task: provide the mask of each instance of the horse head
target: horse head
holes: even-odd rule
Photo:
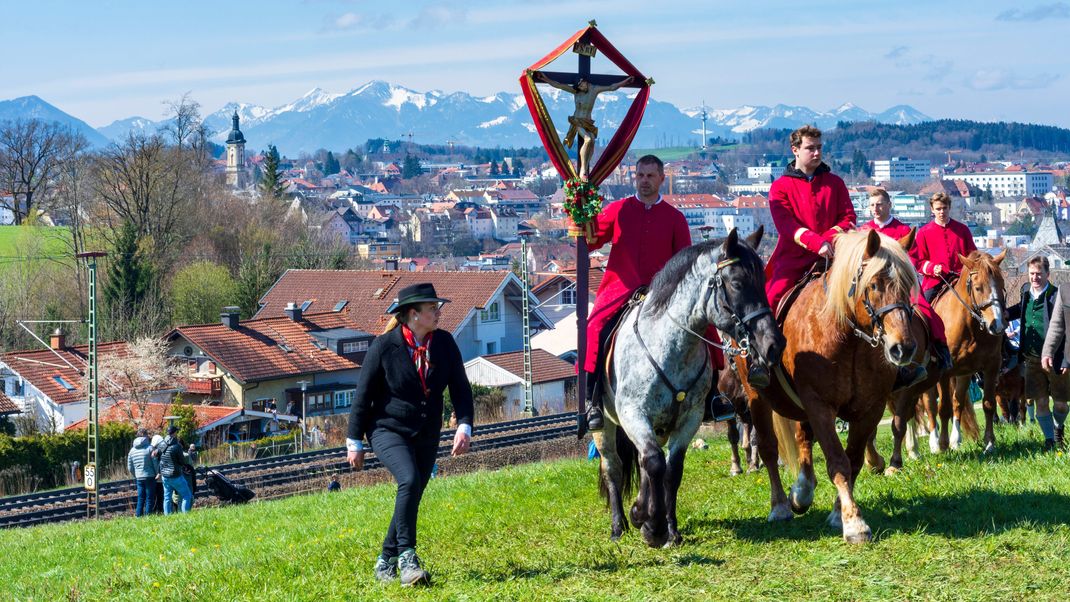
[[[756,353],[756,360],[767,367],[771,367],[779,363],[787,342],[774,320],[765,291],[765,280],[763,264],[757,250],[765,230],[761,225],[755,232],[741,240],[736,229],[732,229],[719,247],[709,284],[711,294],[707,295],[704,309],[708,318],[717,328],[733,337],[741,347],[748,348],[748,353]]]
[[[882,347],[885,358],[891,365],[902,366],[910,362],[916,348],[916,343],[910,329],[911,293],[917,283],[914,269],[905,250],[913,241],[913,236],[909,235],[899,242],[870,230],[867,232],[848,232],[837,237],[835,257],[827,281],[828,290],[824,312],[835,323],[874,347]]]
[[[1006,255],[1006,248],[994,257],[984,252],[974,251],[967,256],[959,255],[963,268],[955,286],[970,313],[988,333],[994,336],[1000,335],[1005,331],[1006,325],[1003,318],[1003,309],[1005,305],[1005,283],[1000,265]]]

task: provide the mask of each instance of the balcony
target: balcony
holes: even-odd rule
[[[187,382],[186,391],[187,393],[203,395],[214,397],[222,395],[222,377],[204,377],[190,376]]]

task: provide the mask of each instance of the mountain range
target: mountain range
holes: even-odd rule
[[[249,151],[257,152],[274,143],[282,154],[292,156],[322,148],[337,150],[361,147],[368,138],[382,138],[426,144],[453,144],[485,147],[536,146],[539,140],[522,94],[503,92],[482,98],[462,92],[418,92],[382,81],[372,81],[346,93],[332,94],[317,88],[290,103],[273,108],[243,103],[229,103],[204,118],[215,142],[224,142],[231,127],[231,115],[237,111]],[[807,123],[823,128],[833,128],[838,121],[873,121],[892,124],[911,124],[933,120],[910,106],[898,105],[876,114],[848,103],[828,111],[816,111],[799,105],[745,106],[733,109],[705,109],[707,135],[734,138],[759,128],[795,128]],[[95,129],[33,95],[0,102],[0,120],[22,117],[38,117],[66,124],[85,135],[95,147],[122,139],[132,131],[155,131],[168,123],[135,116]],[[702,108],[681,108],[664,101],[650,100],[633,146],[641,148],[700,143]],[[603,140],[608,140],[624,118],[634,96],[623,92],[601,93],[593,115]],[[572,96],[555,88],[539,87],[558,131],[574,109]]]

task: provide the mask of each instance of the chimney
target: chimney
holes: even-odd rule
[[[388,271],[398,271],[399,261],[397,258],[389,258],[385,260],[385,269]]]
[[[50,348],[54,350],[63,350],[66,346],[65,335],[61,328],[57,328],[50,336]]]
[[[300,321],[302,318],[302,309],[297,306],[295,302],[289,302],[284,310],[285,314],[294,322]]]
[[[240,308],[236,306],[228,306],[223,308],[223,311],[220,315],[222,324],[228,328],[233,330],[238,328],[239,322]]]

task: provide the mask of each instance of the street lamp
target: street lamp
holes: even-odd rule
[[[301,418],[301,433],[302,433],[300,450],[303,454],[305,450],[305,439],[307,435],[306,431],[307,411],[306,405],[307,395],[306,396],[307,386],[311,383],[305,380],[301,380],[297,382],[301,388],[301,401],[302,405]]]

